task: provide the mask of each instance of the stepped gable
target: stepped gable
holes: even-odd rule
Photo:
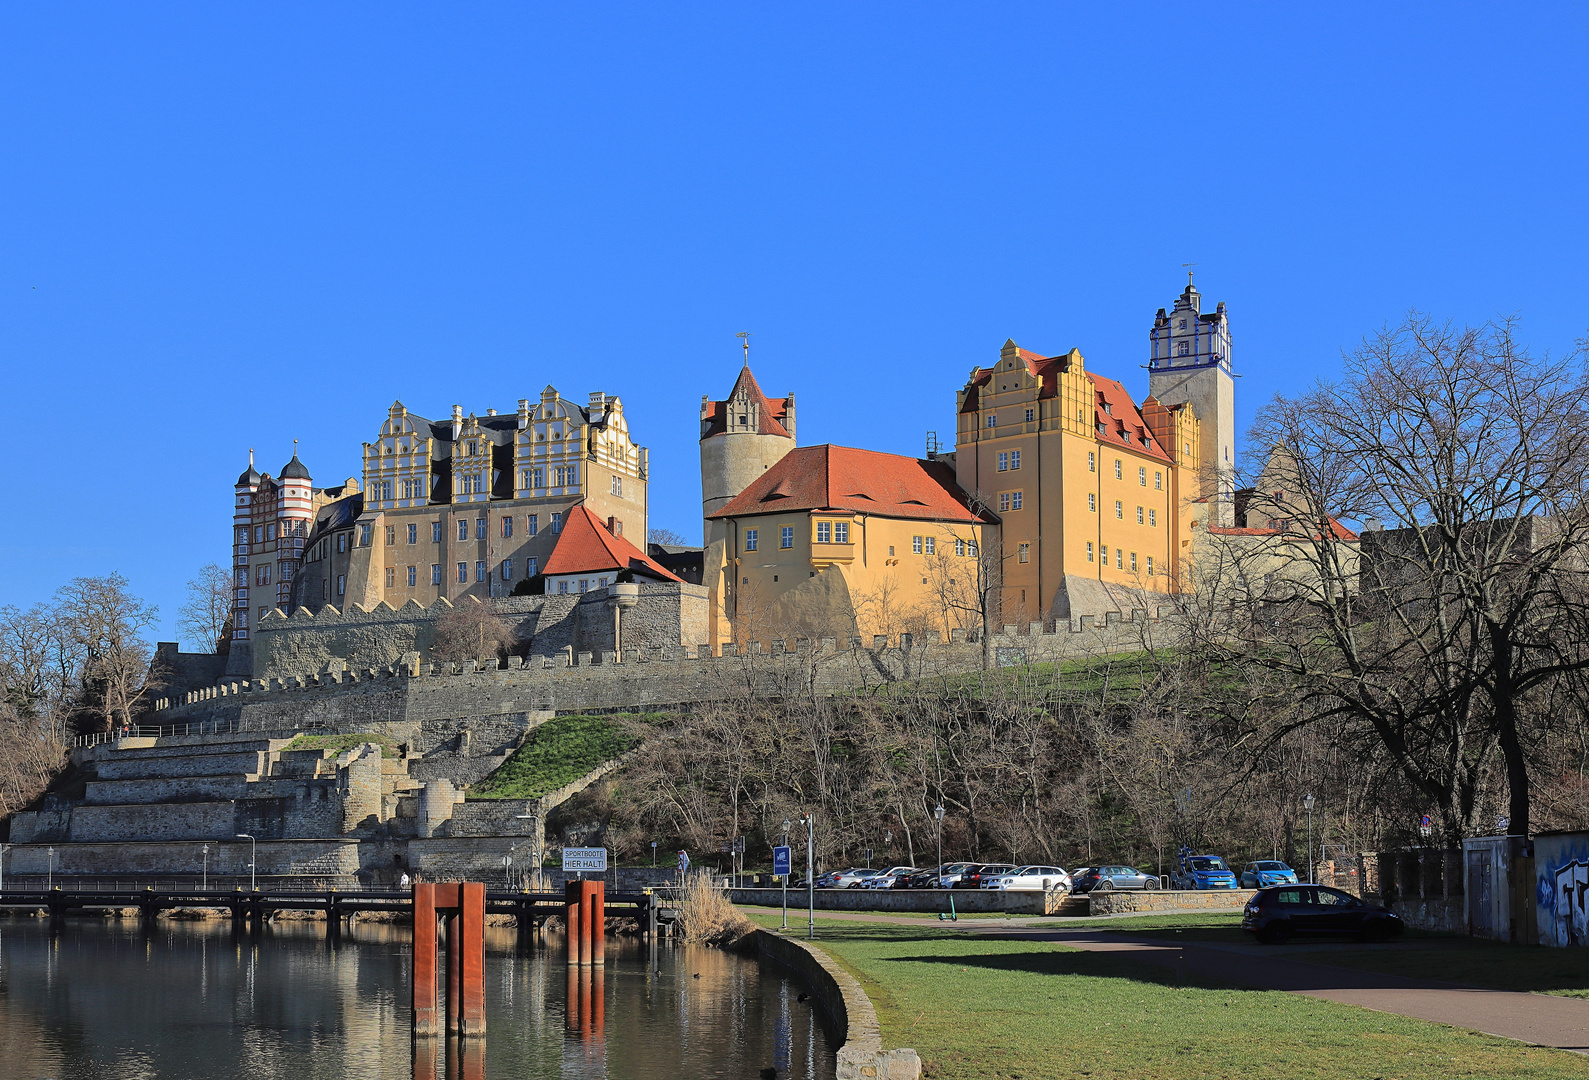
[[[794,449],[749,485],[740,495],[707,517],[718,518],[806,510],[844,510],[905,519],[975,523],[995,523],[993,516],[972,510],[967,494],[955,482],[953,470],[945,463],[828,444]]]
[[[547,576],[629,570],[639,575],[661,581],[678,582],[682,580],[661,566],[622,537],[615,535],[582,503],[570,511],[555,546],[541,572]]]
[[[1118,442],[1170,464],[1174,463],[1155,436],[1129,392],[1118,381],[1087,371],[1087,378],[1093,383],[1096,393],[1094,407],[1094,426],[1101,443]]]
[[[784,423],[788,414],[789,398],[770,399],[764,394],[747,364],[742,370],[727,400],[707,403],[702,438],[726,433],[729,403],[743,392],[760,414],[760,422],[752,429],[759,433],[791,437]]]
[[[1001,350],[1001,359],[1014,358],[1021,361],[1030,377],[1040,381],[1038,399],[1054,398],[1058,392],[1058,376],[1069,369],[1072,362],[1080,356],[1078,350],[1050,357],[1021,348],[1011,339],[1007,339]],[[981,389],[989,386],[998,367],[979,367],[974,368],[969,376],[960,410],[961,414],[977,412],[981,407],[979,401]]]

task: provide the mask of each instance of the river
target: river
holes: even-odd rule
[[[754,1079],[771,1066],[782,1079],[832,1080],[835,1042],[811,1001],[800,1002],[801,986],[781,972],[722,950],[664,944],[656,971],[636,939],[611,939],[604,970],[569,968],[559,935],[517,954],[513,929],[487,928],[485,1039],[466,1041],[434,1039],[416,1055],[409,1031],[409,931],[404,927],[359,922],[329,949],[321,923],[276,923],[257,936],[231,933],[229,923],[162,921],[148,934],[133,920],[73,919],[52,939],[46,920],[0,919],[0,1078],[7,1080],[387,1080],[398,1077],[517,1080],[614,1077],[635,1080]]]

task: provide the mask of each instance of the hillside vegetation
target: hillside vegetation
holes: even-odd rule
[[[396,741],[389,736],[370,733],[353,733],[349,734],[323,735],[300,734],[283,749],[291,751],[304,750],[331,750],[339,753],[365,743],[373,743],[381,746],[383,758],[395,759],[400,756]]]
[[[579,779],[603,764],[620,756],[631,748],[637,740],[619,719],[601,716],[573,715],[553,719],[536,728],[522,745],[494,772],[469,793],[473,798],[538,798]]]

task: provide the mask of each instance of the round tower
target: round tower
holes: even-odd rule
[[[313,527],[313,492],[310,473],[297,456],[296,439],[293,457],[282,469],[278,478],[277,520],[278,532],[275,605],[286,610],[290,604],[294,572],[301,561],[306,540]]]
[[[762,391],[746,363],[727,400],[714,401],[702,396],[700,449],[703,505],[703,519],[729,502],[795,446],[795,399],[792,393],[783,399],[768,399]]]
[[[254,499],[263,478],[254,465],[254,451],[250,448],[248,468],[239,476],[235,486],[233,557],[232,561],[233,585],[233,626],[232,637],[235,642],[249,639],[249,570],[251,543],[251,525]]]

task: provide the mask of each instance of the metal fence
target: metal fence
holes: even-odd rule
[[[290,722],[262,718],[253,722],[232,718],[224,720],[205,720],[163,725],[135,724],[111,731],[75,737],[72,744],[74,748],[90,747],[128,737],[151,738],[193,735],[258,733],[277,731],[299,731],[327,727],[323,719],[311,718]]]

